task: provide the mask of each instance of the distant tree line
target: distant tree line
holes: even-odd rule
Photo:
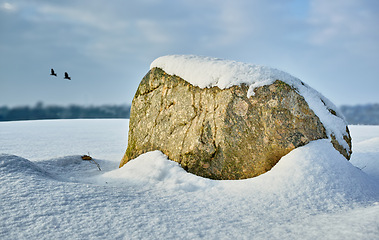
[[[0,121],[34,120],[51,119],[68,119],[91,118],[130,118],[130,105],[112,105],[90,106],[71,105],[67,106],[59,106],[55,105],[45,106],[41,101],[32,107],[26,106],[11,107],[4,106],[0,107]],[[365,105],[348,106],[346,105],[339,107],[345,117],[348,123],[353,125],[357,124],[368,125],[379,125],[379,104],[369,104]]]
[[[45,106],[40,102],[33,107],[25,106],[11,107],[4,106],[0,107],[0,121],[32,120],[55,119],[69,119],[92,118],[130,118],[130,105],[112,105],[90,106],[71,105],[67,106],[59,106],[55,105]]]
[[[363,125],[379,125],[379,104],[365,104],[367,105],[346,106],[341,106],[340,109],[349,124],[354,125],[360,124]]]

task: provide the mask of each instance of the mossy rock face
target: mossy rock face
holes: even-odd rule
[[[297,93],[296,89],[281,81],[277,80],[271,85],[263,86],[255,89],[255,96],[247,97],[248,85],[235,86],[222,90],[217,87],[201,89],[176,76],[169,75],[159,68],[153,68],[144,77],[139,86],[132,103],[129,127],[128,147],[119,167],[147,151],[160,150],[172,160],[178,162],[187,171],[200,176],[215,179],[241,179],[255,177],[270,170],[282,157],[297,147],[302,146],[313,140],[328,138],[324,127],[302,96]],[[333,144],[347,159],[352,154],[348,152],[334,140]]]

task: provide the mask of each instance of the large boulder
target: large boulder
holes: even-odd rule
[[[335,106],[320,94],[298,79],[274,69],[215,59],[190,56],[167,56],[158,59],[152,64],[151,69],[140,83],[132,103],[129,127],[128,147],[119,167],[147,151],[160,150],[172,160],[177,162],[186,170],[197,175],[214,179],[242,179],[257,176],[268,171],[285,155],[295,148],[317,139],[329,138],[334,147],[349,160],[351,153],[351,140],[347,124],[339,114]],[[223,79],[221,72],[231,77]]]

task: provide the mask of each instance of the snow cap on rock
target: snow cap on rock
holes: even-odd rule
[[[238,85],[245,84],[249,86],[248,97],[254,96],[254,88],[272,84],[277,80],[283,81],[295,89],[305,99],[309,106],[319,118],[325,127],[328,138],[333,138],[350,153],[352,148],[346,142],[344,138],[348,137],[346,121],[335,105],[320,93],[309,86],[299,79],[283,71],[269,67],[215,58],[191,55],[170,55],[159,57],[150,64],[150,69],[159,68],[171,75],[175,75],[195,86],[202,88],[207,88],[216,87],[223,89]]]

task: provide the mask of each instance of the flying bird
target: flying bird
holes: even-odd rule
[[[65,72],[65,76],[64,79],[66,79],[71,80],[71,79],[68,74],[69,73]]]
[[[51,74],[49,75],[56,76],[58,75],[54,72],[54,69],[51,69]]]

